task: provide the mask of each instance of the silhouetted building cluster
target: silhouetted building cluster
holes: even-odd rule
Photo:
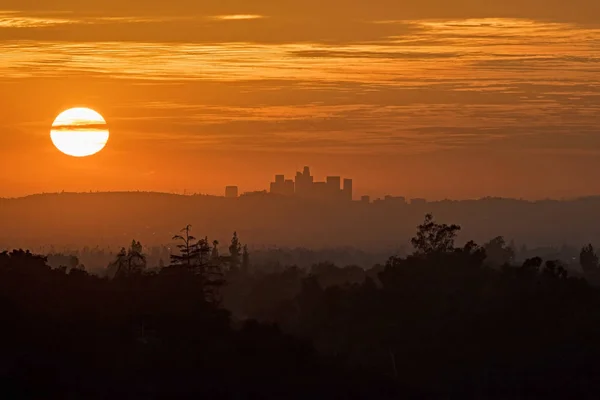
[[[341,176],[328,176],[324,182],[315,182],[309,167],[304,167],[303,171],[296,173],[295,181],[291,179],[285,179],[285,175],[275,175],[275,181],[270,183],[270,193],[289,196],[294,196],[327,200],[338,200],[351,201],[353,194],[353,183],[352,179],[344,179],[342,184]]]
[[[286,179],[285,175],[281,174],[275,175],[275,180],[271,182],[269,190],[242,193],[241,197],[246,197],[250,195],[255,195],[260,196],[268,194],[333,201],[340,201],[349,202],[353,201],[353,180],[347,178],[343,179],[339,176],[327,176],[325,181],[315,181],[314,176],[312,176],[309,167],[305,166],[302,171],[297,171],[294,179]],[[396,205],[407,205],[409,202],[405,197],[387,195],[383,198],[378,198],[372,199],[367,195],[363,195],[356,201],[365,204]],[[238,198],[240,195],[237,186],[227,186],[225,189],[225,198]],[[422,205],[428,202],[424,199],[416,198],[418,199],[411,199],[409,204],[418,204]]]
[[[284,175],[275,175],[275,182],[270,183],[270,192],[276,194],[286,195],[291,196],[295,194],[295,184],[293,180],[289,179],[286,180]]]

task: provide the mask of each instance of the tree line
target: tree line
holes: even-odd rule
[[[110,267],[115,271],[113,278],[92,276],[79,266],[50,269],[45,258],[22,250],[0,253],[0,311],[8,323],[0,333],[0,380],[8,398],[79,397],[182,398],[201,396],[228,398],[388,398],[411,397],[436,398],[592,398],[600,393],[598,358],[600,351],[600,291],[596,286],[599,259],[592,245],[584,246],[579,257],[585,276],[574,275],[561,262],[533,257],[517,265],[512,247],[500,236],[481,246],[471,241],[459,246],[455,245],[460,226],[438,222],[428,214],[412,238],[413,253],[405,257],[395,256],[372,268],[340,267],[323,261],[308,270],[291,266],[280,271],[266,272],[251,266],[251,256],[234,233],[226,255],[220,254],[217,242],[195,237],[188,225],[174,238],[179,244],[168,265],[157,271],[148,271],[141,244],[136,241],[119,253]]]

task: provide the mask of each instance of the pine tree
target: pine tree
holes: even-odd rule
[[[112,279],[117,277],[120,271],[124,270],[126,265],[127,253],[126,249],[123,247],[117,254],[114,261],[109,264],[107,268],[107,276]]]
[[[197,267],[203,268],[207,265],[210,259],[211,247],[210,248],[208,237],[204,237],[206,238],[199,240],[197,244],[198,254],[198,262]]]
[[[199,251],[198,244],[195,237],[190,234],[192,226],[188,225],[181,230],[182,235],[176,235],[171,239],[179,241],[183,243],[177,245],[180,254],[171,254],[171,266],[183,266],[191,270],[199,256]]]
[[[599,258],[592,244],[587,244],[589,245],[583,247],[580,253],[580,264],[585,275],[588,280],[594,283],[600,282],[600,265]]]
[[[129,249],[122,248],[120,252],[118,253],[115,261],[111,266],[116,267],[115,278],[131,277],[132,276],[141,274],[146,269],[147,263],[146,257],[143,253],[143,247],[139,241],[133,240],[129,248]]]
[[[229,249],[230,256],[229,257],[230,269],[235,270],[239,269],[241,261],[241,253],[242,247],[239,241],[237,233],[238,232],[234,232]]]
[[[141,273],[146,269],[147,263],[146,255],[143,252],[143,248],[142,244],[138,241],[133,240],[131,246],[128,251],[128,266],[129,274],[137,274]]]
[[[246,275],[249,271],[250,263],[250,258],[247,245],[243,245],[242,260],[242,270]]]
[[[211,261],[213,262],[218,260],[219,258],[219,252],[218,248],[219,242],[218,240],[214,240],[213,243],[213,245],[211,253]]]
[[[225,280],[221,262],[220,259],[211,259],[205,268],[204,272],[205,280],[205,284],[204,291],[206,300],[211,303],[216,305],[221,302],[221,293],[220,288],[225,284]]]
[[[194,278],[197,280],[206,300],[211,303],[216,304],[220,303],[220,288],[224,283],[223,274],[220,265],[220,256],[215,260],[212,259],[215,249],[210,247],[208,237],[198,240],[190,234],[191,228],[190,224],[180,231],[183,233],[173,238],[182,242],[178,246],[180,253],[179,255],[171,255],[171,267],[183,267],[193,274]]]

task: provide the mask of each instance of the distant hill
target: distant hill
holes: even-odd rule
[[[521,200],[494,198],[463,201],[442,201],[410,205],[391,201],[368,204],[357,202],[325,203],[265,194],[256,194],[233,199],[211,196],[188,196],[158,193],[131,192],[109,193],[77,193],[43,194],[13,199],[0,199],[0,248],[15,247],[106,245],[117,246],[126,244],[134,238],[147,245],[166,244],[177,231],[188,223],[192,224],[196,235],[228,241],[233,231],[237,231],[243,242],[255,246],[301,246],[311,248],[348,246],[371,250],[390,249],[406,246],[425,213],[433,213],[439,222],[459,223],[463,228],[460,239],[473,239],[480,243],[498,235],[533,246],[570,244],[578,246],[588,242],[600,242],[600,198],[594,197],[565,201],[546,200],[533,202]]]

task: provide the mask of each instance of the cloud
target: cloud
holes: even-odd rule
[[[265,16],[253,14],[236,14],[232,15],[221,15],[212,17],[212,19],[218,20],[221,21],[229,21],[250,20],[262,19],[266,17]]]
[[[88,25],[102,25],[154,23],[163,23],[194,20],[192,17],[165,17],[161,18],[155,17],[131,16],[77,16],[70,13],[51,12],[35,13],[25,13],[17,11],[0,11],[0,29],[16,28],[21,29],[28,29],[49,28],[62,25],[72,25],[76,28]],[[42,30],[47,33],[47,29]],[[56,16],[61,15],[61,17]]]
[[[43,17],[25,16],[18,12],[10,11],[0,11],[0,29],[7,28],[17,28],[21,29],[28,28],[36,28],[70,24],[78,23],[76,20],[70,19],[51,17]]]
[[[300,50],[291,52],[292,55],[297,57],[318,58],[358,58],[394,59],[413,60],[421,60],[443,58],[457,58],[461,56],[461,54],[457,52],[429,52],[417,51],[405,52],[383,51],[348,51],[326,50]]]
[[[93,131],[106,130],[108,126],[107,124],[89,123],[80,122],[82,123],[77,123],[65,125],[53,125],[52,128],[53,131]]]

